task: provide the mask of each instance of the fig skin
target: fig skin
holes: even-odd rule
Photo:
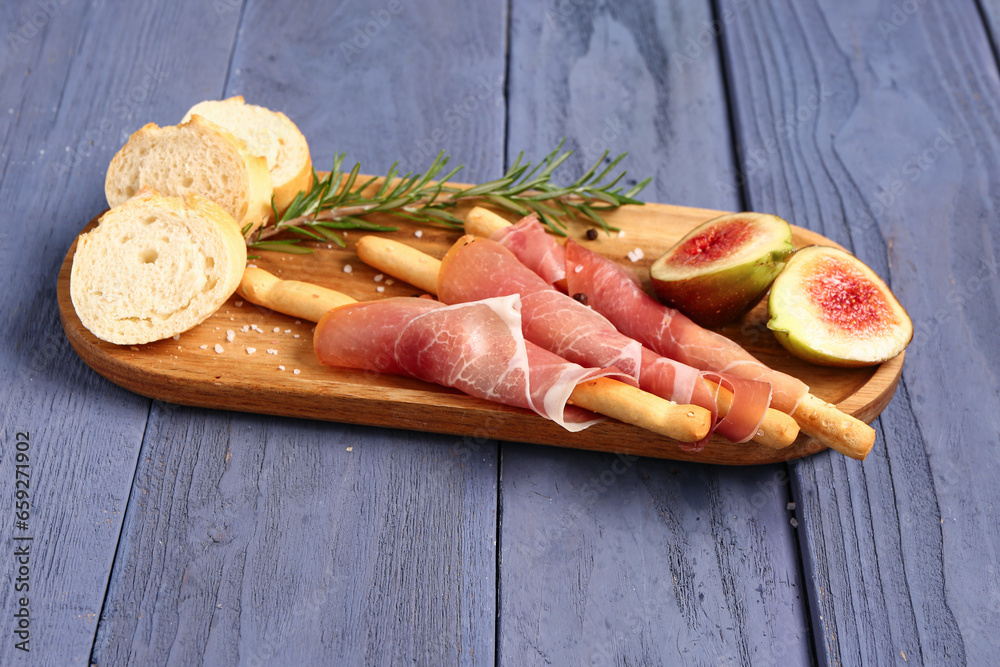
[[[879,364],[900,354],[912,339],[913,325],[908,315],[886,284],[868,266],[846,251],[826,246],[809,246],[796,251],[772,286],[768,301],[769,320],[767,324],[781,344],[794,356],[819,365],[835,367],[861,367]]]
[[[794,250],[791,238],[791,229],[787,222],[773,215],[745,212],[724,215],[699,225],[672,247],[652,265],[650,271],[653,288],[662,304],[678,309],[702,327],[718,327],[736,321],[759,302]],[[704,250],[709,258],[690,265],[683,257]],[[748,254],[747,248],[750,243],[760,246]],[[695,252],[691,247],[700,241],[703,247]],[[712,237],[713,231],[722,231],[718,239]],[[725,250],[727,244],[736,247]],[[731,227],[734,223],[743,227]]]

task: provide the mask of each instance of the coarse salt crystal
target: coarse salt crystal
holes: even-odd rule
[[[394,284],[394,280],[390,278],[388,278],[385,280],[385,284],[388,286],[390,286]]]
[[[226,340],[229,342],[233,342],[233,341],[235,337],[235,332],[232,330],[227,330],[226,333]]]
[[[215,344],[214,349],[216,353],[221,354],[224,352],[224,348],[219,344]]]
[[[794,510],[796,506],[796,502],[788,502],[786,506],[787,511],[788,510]]]
[[[797,528],[798,524],[798,523],[797,519],[793,517],[794,518],[791,518],[789,523],[793,528]]]
[[[576,265],[574,268],[574,273],[580,273],[583,269],[583,265]]]
[[[244,304],[244,302],[242,301],[237,301],[233,304],[237,307],[242,307]]]
[[[267,349],[266,352],[267,354],[276,355],[277,355],[278,351],[277,349]]]
[[[252,347],[248,347],[246,348],[246,352],[249,356],[249,354],[253,354],[256,352],[256,348]]]
[[[346,273],[351,273],[353,269],[351,265],[349,264],[345,264],[343,268],[343,272]]]
[[[628,253],[627,255],[630,261],[635,262],[641,260],[644,256],[642,249],[637,247]]]
[[[285,370],[285,366],[283,365],[279,365],[278,368],[280,371],[284,371]]]
[[[272,331],[274,333],[278,333],[281,331],[280,327],[274,327]]]
[[[376,291],[380,293],[384,292],[385,288],[382,286],[378,286],[377,288],[376,286]]]
[[[291,329],[286,329],[285,328],[284,333],[289,334],[287,333],[291,333]]]
[[[414,232],[414,236],[418,238],[421,238],[423,235],[423,231],[421,230],[417,230]]]
[[[200,346],[200,349],[207,349],[207,344],[204,344]]]
[[[625,235],[625,231],[623,230],[619,230],[617,233],[617,237],[619,238],[623,238]]]
[[[293,373],[297,375],[301,373],[300,369],[293,369]]]
[[[180,336],[180,334],[176,334],[172,336],[173,340],[179,340]]]
[[[376,282],[380,282],[384,279],[384,275],[380,273],[380,274],[375,275],[373,279]]]

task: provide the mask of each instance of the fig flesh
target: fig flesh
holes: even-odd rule
[[[679,310],[701,326],[716,327],[735,321],[758,303],[784,265],[786,259],[794,250],[791,240],[791,228],[787,222],[773,215],[746,212],[726,215],[708,221],[698,226],[654,262],[650,270],[654,290],[660,302]]]
[[[907,346],[913,336],[913,325],[908,315],[890,290],[874,271],[848,252],[836,248],[821,246],[810,246],[796,251],[772,286],[768,301],[769,327],[784,347],[797,357],[825,366],[850,367],[874,365],[895,357]]]

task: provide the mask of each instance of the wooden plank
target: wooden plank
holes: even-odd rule
[[[94,656],[97,662],[243,664],[490,663],[494,654],[497,444],[485,438],[460,438],[183,408],[170,415],[152,414],[140,468]],[[373,172],[412,152],[418,169],[430,162],[413,151],[446,148],[468,165],[467,179],[496,174],[501,169],[502,84],[478,100],[479,81],[500,82],[505,16],[501,3],[480,3],[443,12],[388,1],[331,8],[326,4],[251,2],[245,8],[227,86],[210,96],[241,94],[249,101],[285,111],[304,130],[318,168],[343,149]],[[449,111],[471,99],[475,104],[454,128],[447,122]],[[357,27],[369,40],[355,54],[349,50]],[[475,44],[476,52],[457,61],[454,44]]]
[[[73,347],[90,366],[119,385],[146,396],[173,403],[463,435],[478,434],[485,419],[491,424],[494,437],[506,440],[692,461],[741,465],[781,462],[809,455],[826,448],[817,440],[803,433],[793,446],[775,450],[755,443],[737,445],[716,435],[699,451],[687,451],[671,438],[613,420],[573,434],[528,410],[512,408],[419,381],[360,370],[328,367],[318,363],[312,344],[313,323],[255,306],[237,294],[203,323],[179,336],[145,345],[121,346],[101,341],[84,328],[75,313],[69,293],[72,247],[60,273],[58,292],[63,326]],[[758,336],[756,327],[768,317],[763,302],[742,321],[723,329],[746,349],[773,368],[799,378],[811,386],[813,394],[870,423],[891,398],[903,364],[902,355],[878,366],[855,369],[821,368],[793,357],[771,336]],[[648,264],[700,222],[717,216],[719,212],[649,203],[643,206],[624,207],[607,215],[609,223],[627,232],[624,239],[600,237],[588,245],[648,279]],[[329,243],[309,244],[316,251],[308,255],[264,253],[253,264],[276,275],[320,285],[363,300],[414,295],[415,287],[403,281],[375,282],[377,271],[363,264],[350,241],[344,249]],[[420,250],[430,257],[442,258],[462,231],[430,229],[419,238]],[[418,226],[387,217],[377,221],[402,228],[394,233],[380,233],[380,237],[413,245]],[[819,235],[795,227],[792,241],[798,245],[831,243]],[[638,245],[650,255],[636,263],[628,261],[627,254]],[[583,237],[582,225],[572,225],[574,236]],[[748,328],[755,336],[741,336]]]
[[[881,438],[864,464],[822,455],[793,464],[801,542],[820,662],[832,664],[866,664],[907,661],[925,664],[975,664],[993,661],[998,649],[997,634],[986,629],[1000,625],[998,490],[994,480],[1000,408],[995,370],[1000,359],[995,342],[998,282],[995,220],[1000,172],[997,156],[1000,87],[995,59],[975,3],[823,2],[797,4],[724,2],[721,9],[733,17],[723,33],[749,205],[821,232],[850,247],[889,282],[912,316],[916,332],[899,392],[880,420]]]
[[[503,449],[499,657],[509,664],[691,664],[809,662],[812,651],[795,550],[795,535],[789,523],[787,474],[781,465],[735,470],[705,466],[505,445]],[[649,200],[733,210],[742,206],[735,186],[724,95],[714,34],[698,37],[712,19],[709,3],[621,3],[598,7],[588,3],[517,3],[512,8],[508,161],[524,148],[537,155],[566,135],[568,146],[579,150],[573,166],[578,172],[608,149],[613,154],[627,150],[630,177],[656,176],[644,197]]]
[[[5,204],[5,218],[0,227],[0,277],[6,287],[0,295],[0,338],[2,430],[0,434],[0,503],[5,519],[0,534],[7,551],[6,572],[14,574],[13,537],[31,536],[28,590],[18,591],[12,578],[0,591],[4,618],[0,665],[88,663],[151,402],[113,386],[79,362],[62,333],[53,289],[64,254],[79,230],[69,220],[93,215],[103,207],[103,170],[123,136],[137,127],[137,118],[158,120],[152,109],[165,109],[184,89],[220,82],[219,71],[199,65],[215,53],[227,53],[235,35],[235,21],[214,20],[200,11],[201,3],[146,3],[123,12],[118,5],[60,2],[4,2],[0,22],[4,27],[0,56],[0,196]],[[14,525],[17,432],[30,432],[30,518],[27,532]],[[26,596],[30,615],[30,652],[17,650],[14,617]],[[203,29],[179,31],[167,40],[161,27],[184,19]]]

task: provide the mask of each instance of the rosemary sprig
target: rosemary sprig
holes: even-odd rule
[[[552,184],[552,174],[572,155],[572,151],[562,152],[560,144],[536,165],[525,161],[522,152],[500,179],[462,188],[448,184],[462,166],[446,171],[449,159],[442,151],[423,173],[397,173],[398,162],[392,165],[385,176],[358,181],[360,165],[356,164],[347,174],[343,170],[344,153],[336,155],[330,174],[322,180],[314,170],[311,191],[299,193],[275,225],[258,229],[247,244],[252,249],[303,253],[311,251],[297,244],[304,239],[345,244],[337,229],[364,229],[374,231],[392,231],[398,228],[367,222],[363,217],[375,213],[390,214],[421,223],[461,228],[464,223],[451,212],[461,201],[480,200],[522,216],[533,213],[556,234],[565,235],[565,220],[574,218],[586,221],[608,232],[618,230],[609,225],[601,214],[625,204],[643,204],[635,196],[650,182],[648,178],[626,190],[617,184],[625,177],[625,170],[611,179],[611,173],[627,154],[621,154],[598,172],[608,155],[607,150],[590,169],[567,187]],[[301,237],[274,241],[268,238],[287,231]],[[377,183],[379,188],[373,193],[365,193]]]

